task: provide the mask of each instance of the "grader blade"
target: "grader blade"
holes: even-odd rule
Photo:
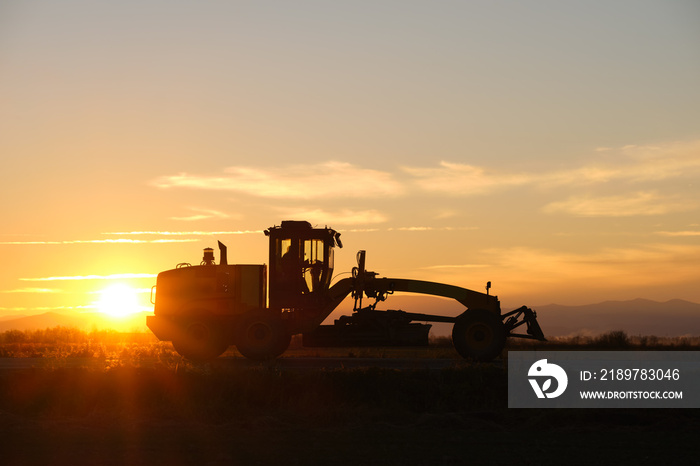
[[[381,311],[367,308],[355,311],[351,316],[342,316],[331,325],[320,325],[315,330],[303,334],[303,347],[354,347],[377,346],[428,346],[431,325],[412,322],[415,318],[413,314],[398,310]]]

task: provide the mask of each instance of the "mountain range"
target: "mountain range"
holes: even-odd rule
[[[538,320],[545,333],[553,336],[576,335],[594,335],[614,330],[622,330],[631,335],[653,335],[661,337],[694,336],[700,335],[700,304],[678,299],[661,302],[644,299],[635,299],[627,301],[609,301],[588,305],[570,306],[553,304],[532,308],[537,311]]]

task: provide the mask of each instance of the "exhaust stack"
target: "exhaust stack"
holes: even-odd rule
[[[220,252],[220,265],[228,265],[227,258],[227,248],[224,244],[219,241],[218,240],[218,245]]]

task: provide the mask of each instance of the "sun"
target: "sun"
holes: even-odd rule
[[[115,284],[103,289],[100,293],[101,297],[97,303],[97,307],[100,312],[115,317],[123,317],[141,311],[141,306],[139,305],[138,294],[136,290],[130,286],[123,284]]]

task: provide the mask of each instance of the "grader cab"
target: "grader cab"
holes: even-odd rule
[[[498,357],[509,336],[545,340],[534,312],[525,306],[502,315],[498,298],[487,293],[482,293],[455,286],[418,280],[383,278],[365,268],[366,251],[358,252],[358,265],[352,269],[352,276],[340,280],[331,286],[335,247],[341,248],[340,233],[330,228],[314,228],[306,221],[283,221],[280,226],[274,226],[264,231],[269,238],[269,271],[266,265],[228,264],[226,247],[219,242],[220,264],[215,263],[213,249],[207,248],[200,266],[182,262],[174,269],[162,272],[157,276],[154,315],[147,318],[147,325],[161,341],[171,341],[181,355],[194,360],[214,359],[233,344],[245,357],[257,360],[275,358],[288,348],[292,335],[302,334],[303,346],[372,346],[427,345],[430,325],[420,322],[453,322],[452,338],[458,353],[465,358],[484,361]],[[465,307],[465,311],[457,317],[405,312],[401,310],[378,310],[376,306],[394,292],[409,292],[453,298]],[[340,317],[331,325],[320,325],[349,294],[354,300],[353,315]],[[525,334],[513,332],[523,325],[527,326]],[[363,299],[374,299],[372,303],[363,306]]]

